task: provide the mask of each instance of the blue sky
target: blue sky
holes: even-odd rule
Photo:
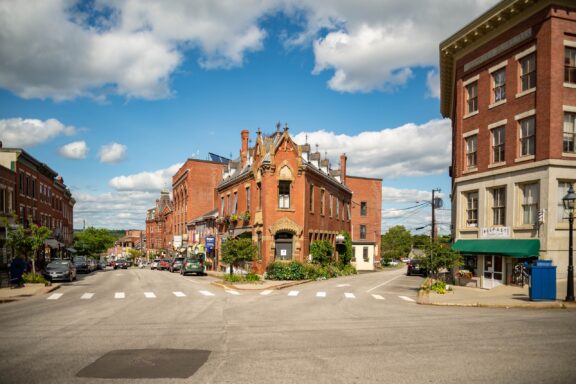
[[[277,122],[288,125],[295,141],[319,146],[337,168],[340,152],[348,154],[348,174],[383,178],[383,229],[400,224],[412,229],[430,223],[430,208],[404,209],[430,197],[432,188],[441,188],[446,208],[438,212],[441,232],[449,232],[449,204],[450,122],[439,115],[438,44],[496,3],[492,0],[415,1],[275,0],[210,0],[170,1],[102,0],[75,2],[68,0],[11,1],[0,2],[0,137],[5,147],[21,147],[62,175],[77,201],[74,214],[74,227],[144,228],[145,210],[152,207],[163,185],[170,185],[170,177],[187,158],[206,159],[208,152],[237,157],[240,145],[240,130],[249,129],[252,140],[258,127],[265,133],[274,131]]]

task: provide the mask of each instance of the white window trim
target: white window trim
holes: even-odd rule
[[[563,43],[564,46],[567,47],[576,48],[576,41],[572,40],[564,40]]]
[[[515,55],[515,60],[519,60],[535,52],[536,50],[536,45],[534,45]]]
[[[463,119],[465,119],[476,115],[480,112],[477,110],[473,112],[465,115],[464,114]]]
[[[478,128],[471,131],[464,133],[463,133],[462,137],[465,139],[471,136],[476,135],[479,133],[479,129]]]
[[[507,66],[508,62],[508,59],[504,61],[490,68],[489,68],[488,72],[491,74],[494,72]]]
[[[479,80],[480,76],[479,74],[476,75],[470,78],[463,82],[463,87],[466,87],[472,83]]]
[[[515,120],[518,121],[524,119],[528,117],[534,116],[536,114],[536,110],[534,109],[528,111],[515,115]]]
[[[489,105],[488,108],[489,109],[491,109],[503,104],[505,104],[507,100],[505,99],[501,99],[503,100],[500,100]]]
[[[524,91],[520,92],[515,95],[516,98],[519,98],[524,96],[535,92],[536,91],[536,87],[534,87],[529,89],[528,89]]]
[[[496,128],[507,125],[508,120],[506,119],[504,119],[499,121],[488,125],[488,129],[491,130],[495,128]]]
[[[576,106],[573,106],[563,105],[563,112],[567,112],[576,113]]]

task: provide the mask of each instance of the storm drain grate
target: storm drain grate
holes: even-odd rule
[[[94,362],[77,373],[76,377],[103,378],[113,379],[118,378],[140,379],[169,378],[187,378],[193,375],[208,359],[211,351],[203,350],[173,349],[138,349],[136,350],[116,350],[107,353]]]

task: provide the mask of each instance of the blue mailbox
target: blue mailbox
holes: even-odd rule
[[[530,300],[535,301],[556,300],[556,266],[553,266],[551,260],[535,260],[530,267],[530,273],[529,294]]]

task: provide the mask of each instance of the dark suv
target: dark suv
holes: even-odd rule
[[[422,268],[420,264],[420,260],[416,259],[412,259],[408,262],[407,267],[407,276],[415,275],[419,275],[426,276],[426,272],[424,268]]]

